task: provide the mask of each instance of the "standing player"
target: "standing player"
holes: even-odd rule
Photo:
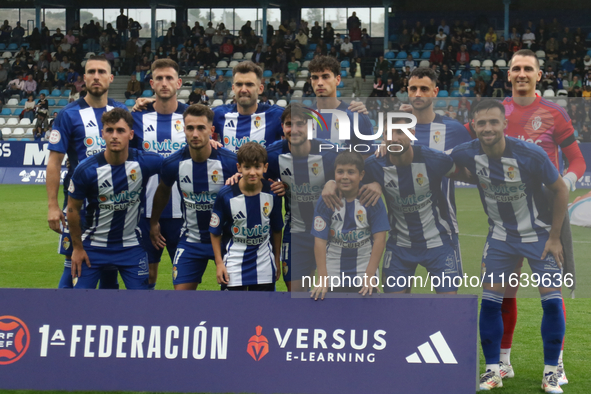
[[[541,295],[544,314],[541,329],[544,348],[545,367],[542,388],[549,393],[562,393],[558,380],[558,361],[565,330],[565,323],[561,291],[563,252],[560,240],[560,233],[568,202],[568,189],[545,152],[540,147],[503,135],[508,122],[505,118],[505,107],[497,101],[487,100],[482,102],[475,108],[473,125],[478,139],[456,147],[451,154],[456,164],[467,168],[476,179],[482,203],[489,218],[489,231],[482,262],[484,280],[480,319],[480,334],[483,351],[486,359],[486,372],[481,376],[480,389],[487,390],[503,386],[499,365],[503,332],[502,306],[505,290],[501,275],[507,278],[512,274],[522,258],[527,258],[533,273],[538,276],[537,284]],[[549,202],[542,189],[543,184],[551,190],[553,204],[552,212],[546,209]]]
[[[175,290],[196,290],[209,261],[214,259],[209,230],[212,209],[218,193],[227,179],[237,172],[236,154],[224,148],[213,149],[210,140],[214,130],[213,124],[214,112],[208,107],[198,103],[187,108],[183,114],[184,131],[188,145],[164,159],[160,183],[155,193],[150,222],[150,236],[156,249],[160,249],[169,244],[169,239],[162,234],[162,213],[168,206],[168,202],[172,191],[183,197],[180,206],[183,218],[182,235],[173,259],[173,282]]]
[[[68,215],[73,247],[71,272],[75,288],[95,289],[102,270],[116,267],[121,274],[127,289],[148,289],[148,270],[146,253],[140,242],[138,225],[140,218],[141,200],[144,195],[143,190],[151,176],[159,172],[163,159],[155,153],[147,153],[129,148],[129,143],[133,138],[133,120],[131,114],[125,109],[117,108],[102,114],[103,131],[102,135],[107,149],[82,161],[72,175],[69,186]],[[85,200],[88,202],[84,219],[80,218],[80,210]]]
[[[65,155],[68,154],[69,168],[68,174],[64,180],[64,185],[68,185],[71,175],[80,161],[99,152],[104,149],[104,142],[100,135],[100,131],[102,127],[101,118],[103,113],[117,107],[127,109],[123,104],[108,98],[108,90],[113,79],[110,63],[102,56],[93,55],[88,60],[85,66],[84,80],[87,87],[88,95],[66,106],[59,114],[52,126],[49,141],[49,154],[46,184],[48,199],[48,222],[50,228],[61,235],[58,249],[60,253],[66,255],[64,272],[59,284],[59,288],[72,288],[72,281],[70,272],[71,262],[72,246],[65,215],[58,203],[58,194],[60,182],[61,166]],[[101,281],[101,288],[118,288],[116,271],[111,272],[105,271]],[[64,209],[67,202],[67,193],[64,189],[65,198]]]
[[[443,187],[442,179],[454,173],[456,169],[452,159],[445,153],[420,145],[413,146],[409,137],[401,129],[394,129],[391,138],[385,142],[389,153],[379,158],[372,156],[366,160],[366,178],[368,182],[377,181],[383,188],[389,215],[391,229],[383,262],[384,291],[388,292],[401,293],[410,293],[411,289],[410,277],[414,276],[418,264],[423,265],[432,277],[438,277],[440,281],[436,290],[438,294],[457,294],[457,287],[453,286],[454,278],[462,276],[462,270],[458,238],[458,233],[454,231],[452,209],[448,203]],[[390,280],[405,277],[404,282]]]

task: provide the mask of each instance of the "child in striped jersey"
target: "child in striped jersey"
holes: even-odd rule
[[[340,288],[345,289],[356,288],[363,295],[372,293],[373,289],[378,283],[377,276],[379,263],[385,248],[387,233],[390,229],[385,206],[381,198],[375,206],[363,206],[358,199],[360,184],[364,176],[364,161],[359,153],[346,151],[339,154],[335,161],[335,179],[338,191],[343,201],[343,207],[339,207],[333,212],[326,204],[321,197],[315,207],[314,224],[311,234],[315,237],[314,251],[318,273],[321,280],[320,286],[315,287],[310,296],[316,300],[320,297],[322,300],[328,290],[327,282],[336,283],[335,276],[339,278]]]
[[[271,183],[263,179],[263,175],[267,170],[267,152],[263,146],[255,142],[248,142],[239,149],[237,157],[238,171],[243,175],[238,183],[221,189],[215,201],[209,228],[217,271],[217,279],[223,290],[275,291],[275,281],[280,277],[279,264],[283,224],[282,215],[282,205],[280,197],[271,190]],[[226,254],[222,257],[222,234],[232,236],[225,248]]]

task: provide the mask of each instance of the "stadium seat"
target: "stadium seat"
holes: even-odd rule
[[[555,93],[553,89],[546,89],[543,93],[543,97],[547,98],[550,97],[555,97]]]
[[[340,64],[341,68],[346,68],[350,67],[350,62],[347,60],[342,60]]]
[[[546,62],[542,59],[538,59],[539,64],[540,68],[543,68],[545,63]]]
[[[230,77],[230,79],[233,75],[233,71],[231,70],[227,70],[224,75],[226,77]]]
[[[561,99],[559,100],[557,100],[556,103],[561,106],[561,107],[566,108],[568,104],[567,101],[568,100]]]
[[[344,86],[344,82],[342,79],[341,81],[337,86],[337,88],[343,88]]]
[[[237,52],[233,54],[232,59],[235,60],[242,60],[244,56],[243,53],[239,52]]]
[[[11,99],[10,98],[6,104],[9,106],[15,106],[19,105],[19,103],[18,99],[12,98]]]
[[[460,84],[459,85],[459,81],[454,81],[452,85],[453,88],[459,88]]]
[[[438,108],[445,108],[447,105],[445,100],[439,100],[435,103],[435,107]]]
[[[216,69],[216,75],[219,76],[223,76],[224,74],[224,70],[218,69]]]
[[[206,90],[206,95],[211,98],[213,98],[215,94],[214,90]]]
[[[423,60],[419,63],[419,67],[429,67],[430,65],[430,64],[429,60]]]
[[[407,53],[405,51],[402,51],[398,52],[398,53],[396,58],[399,59],[406,59],[407,57]]]
[[[417,59],[421,57],[419,52],[417,51],[413,51],[412,50],[411,55],[413,59]]]
[[[312,101],[308,99],[307,99],[303,101],[303,105],[306,106],[312,106]]]
[[[437,96],[440,97],[449,97],[449,94],[447,90],[441,90],[439,91]]]
[[[180,90],[178,94],[178,98],[187,98],[189,97],[191,92],[188,90]]]
[[[423,51],[422,55],[421,53],[421,58],[424,59],[430,59],[431,51]]]
[[[507,67],[507,63],[504,59],[500,59],[495,62],[495,65],[501,68],[502,67]]]
[[[12,115],[17,116],[19,116],[21,113],[23,109],[24,108],[17,108],[13,111]]]
[[[33,137],[34,132],[34,128],[27,128],[25,132],[25,137]]]
[[[249,52],[244,55],[244,60],[251,60],[253,55],[253,52]]]
[[[61,95],[61,97],[69,97],[71,93],[71,90],[64,90]]]
[[[283,99],[281,99],[277,101],[276,105],[284,108],[287,106],[287,101]]]
[[[273,74],[271,70],[265,70],[263,73],[263,77],[272,77]]]
[[[395,68],[403,68],[404,66],[404,61],[402,60],[397,60],[394,65]]]
[[[53,91],[52,89],[51,96],[53,97],[57,97],[61,96],[61,91],[58,89],[54,89]]]
[[[19,137],[24,135],[25,133],[25,132],[24,128],[15,128],[14,130],[13,128],[12,135],[14,137]]]
[[[396,55],[394,52],[390,51],[385,53],[385,59],[395,59]]]
[[[541,50],[539,50],[535,52],[537,58],[540,59],[545,59],[546,55],[545,57],[545,51]]]
[[[293,94],[292,93],[292,98],[296,98],[303,97],[303,91],[301,90],[295,90]]]
[[[470,81],[469,83],[469,87],[473,88],[474,86],[475,88],[475,81]]]
[[[55,100],[53,99],[47,99],[48,103],[49,108],[50,107],[55,106]]]
[[[239,61],[234,60],[230,62],[228,66],[229,68],[233,68],[234,67],[240,63]]]
[[[189,75],[188,73],[188,77],[194,77],[196,76],[198,71],[196,70],[190,70]]]
[[[341,77],[343,78],[347,77],[347,73],[348,74],[346,70],[342,70],[341,73]]]
[[[312,51],[312,52],[316,50],[317,44],[313,43],[312,43],[310,44],[309,44],[307,49],[309,50],[307,51]]]
[[[127,99],[124,104],[129,107],[133,107],[135,104],[135,100],[131,99]]]
[[[389,36],[389,40],[392,41],[397,41],[398,35],[396,34],[392,34]]]
[[[337,97],[341,97],[342,93],[341,95],[341,91],[337,90]]]
[[[228,63],[226,61],[222,60],[217,63],[216,68],[224,68],[228,67]]]
[[[5,116],[10,116],[11,114],[11,112],[9,108],[3,108],[1,112],[0,111],[0,115]]]
[[[296,86],[295,84],[295,89],[303,89],[304,85],[305,85],[305,81],[297,81]]]
[[[11,135],[12,133],[12,129],[10,128],[3,128],[1,131],[2,137],[5,138]]]
[[[482,62],[482,67],[489,69],[494,66],[494,64],[492,60],[488,59]]]
[[[541,96],[542,96],[542,92],[541,91],[536,89],[535,91],[536,95]]]
[[[43,89],[41,90],[40,90],[39,94],[45,94],[45,96],[49,96],[50,93],[49,92],[47,89]]]
[[[177,99],[178,102],[184,104],[186,104],[186,100],[184,99]]]
[[[95,53],[93,52],[87,52],[85,56],[85,59],[89,59],[91,56],[95,56]]]
[[[220,99],[215,99],[212,104],[211,107],[214,108],[216,107],[224,104],[222,100]]]
[[[152,90],[144,90],[142,94],[142,97],[152,97],[153,93]]]
[[[25,98],[21,100],[19,105],[24,106],[25,104],[28,100],[29,99]]]
[[[4,50],[6,49],[6,45],[4,43],[0,43],[0,50]]]
[[[0,118],[0,125],[4,125],[6,122],[7,121],[3,118]]]
[[[306,61],[304,61],[302,65],[302,69],[303,68],[307,69],[310,63],[310,61],[308,60]]]
[[[434,48],[434,44],[432,43],[426,43],[424,47],[423,46],[423,50],[433,50]]]
[[[28,118],[23,118],[19,121],[19,125],[24,126],[31,125],[31,120]]]
[[[226,105],[231,104],[232,104],[234,100],[232,99],[227,99],[225,103]]]
[[[57,104],[57,106],[61,106],[63,107],[68,105],[68,100],[66,99],[60,99]]]
[[[314,56],[314,52],[310,52],[306,53],[306,54],[304,58],[306,60],[312,60]]]
[[[460,90],[454,90],[453,92],[452,90],[451,97],[460,97],[461,95],[459,91]]]
[[[449,100],[449,105],[453,106],[454,107],[458,107],[459,105],[459,100],[451,100],[450,102]]]
[[[10,52],[4,52],[2,56],[2,58],[8,59],[12,58],[12,53]]]
[[[12,43],[8,45],[7,49],[10,50],[16,50],[18,49],[18,45],[16,43]]]
[[[303,70],[299,72],[299,76],[302,77],[307,78],[309,75],[309,71],[307,70]]]
[[[481,64],[480,60],[475,60],[477,59],[470,61],[470,66],[473,67],[480,67],[481,65]]]

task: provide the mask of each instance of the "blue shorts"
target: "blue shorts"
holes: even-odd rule
[[[166,240],[166,246],[171,262],[174,258],[184,220],[182,219],[161,219],[159,221],[162,235]],[[150,238],[150,218],[141,218],[139,225],[142,237],[142,243],[147,253],[149,264],[155,264],[160,262],[163,253],[163,249],[157,250],[153,245]]]
[[[289,242],[285,242],[285,236],[283,243],[281,257],[283,264],[283,277],[286,282],[293,280],[302,280],[302,276],[310,276],[316,268],[314,252],[314,245],[315,239],[310,233],[291,233]],[[295,251],[295,255],[291,256],[293,251]]]
[[[117,269],[121,275],[127,289],[148,289],[148,279],[149,273],[146,253],[142,246],[138,245],[130,248],[115,250],[93,248],[86,251],[90,261],[91,267],[89,267],[83,262],[82,267],[81,276],[73,280],[75,289],[95,289],[103,271],[108,270]]]
[[[174,285],[186,283],[201,283],[203,275],[206,269],[209,260],[214,260],[214,254],[211,244],[194,243],[188,242],[183,238],[179,243],[173,260],[172,276]]]
[[[448,292],[457,291],[457,287],[453,283],[453,278],[458,277],[462,277],[463,273],[458,236],[454,234],[451,241],[441,246],[429,249],[420,249],[400,247],[389,243],[386,247],[386,251],[384,255],[382,272],[383,278],[384,292],[397,292],[409,288],[411,284],[418,283],[422,283],[409,278],[415,275],[416,268],[419,264],[426,268],[430,276],[436,276],[441,279],[440,284],[436,289],[437,292]]]
[[[519,265],[523,258],[527,258],[533,275],[537,274],[540,281],[540,287],[561,288],[562,272],[552,254],[548,254],[544,260],[540,260],[548,238],[543,238],[536,242],[528,243],[514,243],[496,240],[489,236],[485,245],[483,253],[482,266],[482,274],[484,277],[484,283],[490,284],[492,279],[493,283],[503,282],[501,276],[504,276],[504,282],[507,287],[510,276]]]

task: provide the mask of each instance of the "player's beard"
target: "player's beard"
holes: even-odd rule
[[[432,103],[432,99],[430,98],[421,98],[422,102],[420,105],[415,105],[415,98],[413,98],[409,100],[412,107],[416,110],[422,110],[426,109],[430,107]]]
[[[88,94],[96,98],[100,98],[104,95],[108,93],[109,88],[107,86],[106,88],[95,86],[91,86],[87,91]]]
[[[254,98],[253,99],[252,95],[248,96],[243,95],[238,97],[237,102],[241,106],[245,108],[249,108],[255,105],[257,102],[258,97]]]

